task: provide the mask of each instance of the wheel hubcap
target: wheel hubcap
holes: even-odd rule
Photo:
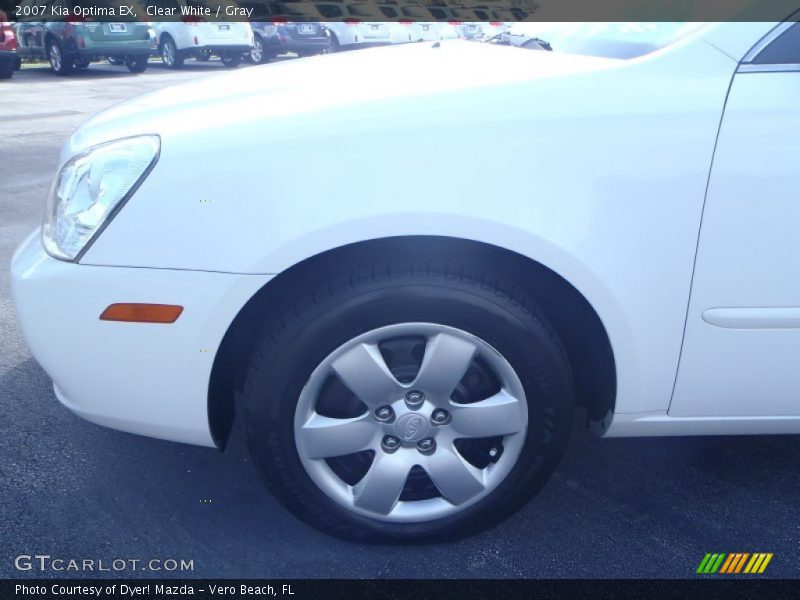
[[[333,500],[352,511],[382,520],[403,522],[431,520],[457,512],[482,499],[500,484],[519,458],[527,430],[527,404],[521,382],[508,361],[486,342],[464,331],[442,325],[427,323],[406,323],[375,329],[347,342],[327,356],[313,372],[298,401],[294,427],[295,441],[302,463],[315,484]]]
[[[174,56],[175,56],[173,47],[170,42],[165,43],[163,48],[162,57],[164,61],[168,66],[172,66],[174,63]]]
[[[52,68],[57,71],[61,69],[61,59],[60,52],[57,46],[53,45],[50,51],[50,60]]]
[[[251,57],[254,62],[261,62],[262,58],[263,52],[262,46],[260,40],[255,40],[253,48],[251,51]]]

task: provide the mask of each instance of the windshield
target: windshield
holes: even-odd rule
[[[549,43],[553,51],[610,58],[627,59],[639,57],[661,49],[687,36],[702,27],[703,23],[667,22],[620,22],[618,23],[584,23],[580,24],[532,23],[518,24],[512,27],[511,35],[530,36],[538,37]]]

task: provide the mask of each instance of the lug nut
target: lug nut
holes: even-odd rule
[[[431,419],[434,425],[444,425],[450,421],[450,415],[447,410],[441,409],[437,409],[432,412]]]
[[[386,435],[382,441],[382,446],[383,450],[390,453],[395,451],[399,448],[401,443],[399,439],[395,437]]]
[[[426,438],[417,442],[417,447],[418,451],[424,454],[430,454],[435,450],[436,444],[434,438]]]
[[[387,422],[391,421],[394,417],[394,413],[393,409],[389,406],[384,406],[379,408],[375,412],[375,418],[379,421],[383,422]]]
[[[407,404],[411,408],[418,408],[424,403],[425,397],[423,393],[415,390],[407,392],[405,399]]]

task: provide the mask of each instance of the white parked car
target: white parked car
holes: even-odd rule
[[[459,26],[460,36],[464,39],[476,41],[483,41],[510,29],[506,23],[497,21],[487,22],[482,21],[480,22],[468,22],[464,23]]]
[[[404,21],[400,22],[386,22],[385,24],[390,32],[390,44],[408,43],[414,41],[419,41],[416,37],[416,28],[408,21]]]
[[[434,42],[443,39],[437,22],[432,22],[403,21],[402,24],[410,30],[412,41]]]
[[[436,24],[439,33],[440,39],[444,40],[455,39],[459,39],[461,36],[458,24],[447,22],[440,22]]]
[[[342,21],[332,21],[326,23],[331,35],[331,42],[334,50],[345,49],[375,45],[384,45],[392,43],[392,34],[388,22],[364,22],[357,19],[347,19]]]
[[[249,53],[253,45],[253,32],[249,23],[207,21],[203,16],[187,15],[180,21],[156,21],[152,23],[158,42],[158,51],[165,65],[170,68],[181,68],[186,59],[193,58],[203,61],[207,60],[213,55],[218,56],[226,67],[235,67],[240,64],[244,54]],[[206,4],[206,0],[148,0],[147,5],[152,18],[157,19],[159,14],[171,14],[157,11],[175,11],[175,14],[181,14],[181,7],[190,7],[201,8],[207,6],[214,6],[216,11],[216,4]]]
[[[473,43],[411,44],[289,62],[170,87],[105,111],[82,125],[64,146],[43,225],[17,250],[12,265],[13,297],[27,341],[65,406],[89,421],[130,432],[193,444],[224,447],[235,411],[244,424],[253,460],[280,500],[299,517],[333,534],[360,540],[420,540],[450,538],[490,527],[519,508],[544,485],[565,450],[576,404],[585,407],[590,427],[605,437],[623,436],[800,433],[800,282],[800,202],[800,25],[790,22],[656,28],[635,58],[619,59]]]

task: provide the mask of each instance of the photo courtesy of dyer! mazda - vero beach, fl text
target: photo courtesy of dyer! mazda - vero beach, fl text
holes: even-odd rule
[[[226,72],[138,97],[93,116],[64,143],[42,225],[17,250],[11,266],[13,300],[27,342],[66,408],[96,424],[164,440],[224,448],[234,421],[241,422],[254,463],[275,496],[296,516],[331,534],[355,540],[416,542],[457,538],[490,527],[519,509],[546,484],[568,445],[574,414],[586,414],[588,427],[602,437],[800,433],[800,237],[795,226],[800,220],[800,27],[788,13],[785,22],[608,24],[574,24],[520,39],[490,31],[485,42],[444,39],[333,53]],[[208,47],[237,63],[254,39],[249,29],[229,51],[219,44]],[[118,53],[136,67],[133,42]]]

